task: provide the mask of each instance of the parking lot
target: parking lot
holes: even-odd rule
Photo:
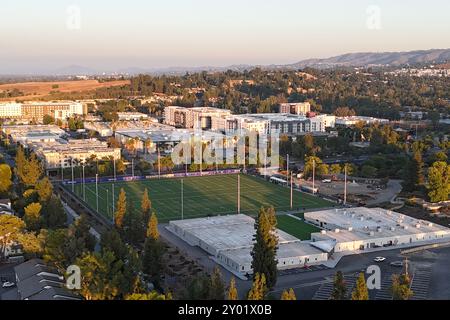
[[[361,254],[344,257],[335,269],[322,269],[318,268],[312,272],[280,272],[275,290],[273,292],[275,297],[285,289],[292,287],[296,293],[297,298],[305,300],[325,300],[330,299],[333,288],[333,281],[335,273],[339,270],[344,273],[348,294],[353,290],[358,274],[366,270],[368,266],[376,264],[381,268],[381,290],[369,290],[370,300],[392,300],[391,288],[393,275],[401,273],[403,269],[401,266],[392,266],[390,262],[403,261],[404,257],[400,254],[400,250],[390,250],[376,253]],[[450,282],[448,276],[448,267],[450,263],[450,247],[423,251],[408,256],[408,270],[411,277],[411,288],[414,293],[412,300],[442,299],[450,299]],[[374,263],[374,258],[381,255],[387,259],[382,262]]]
[[[2,287],[3,283],[7,281],[11,282],[15,282],[14,264],[0,264],[0,301],[1,299],[2,294],[11,289],[12,288],[4,288]]]

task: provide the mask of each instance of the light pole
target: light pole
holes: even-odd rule
[[[289,154],[286,155],[287,159],[286,165],[287,173],[287,180],[289,180]]]
[[[240,214],[240,176],[238,173],[238,183],[237,198],[237,213]]]
[[[312,186],[313,190],[312,191],[314,196],[315,192],[315,159],[313,159],[313,169]]]
[[[109,191],[106,187],[106,216],[110,215],[109,214]]]
[[[292,211],[293,207],[293,177],[291,172],[290,179],[290,208]]]
[[[160,156],[159,144],[156,144],[157,151],[158,163],[158,178],[162,177],[161,176],[161,171]]]
[[[134,178],[134,158],[132,158],[132,178]]]
[[[73,158],[71,158],[71,167],[72,183],[72,194],[74,191],[74,171],[73,162]]]
[[[344,205],[346,205],[347,197],[347,165],[344,165]]]
[[[96,204],[97,214],[99,211],[99,200],[98,196],[99,198],[98,193],[98,174],[96,174]]]
[[[83,162],[82,171],[82,178],[83,194],[83,200],[86,201],[85,194],[85,166]]]
[[[114,220],[115,206],[115,198],[114,183],[112,185],[112,210],[113,222],[114,224]]]
[[[182,178],[181,181],[181,218],[183,221],[184,217],[184,186],[183,188],[184,184],[184,180]]]
[[[114,181],[116,181],[116,160],[117,159],[113,158],[113,165],[114,177]]]

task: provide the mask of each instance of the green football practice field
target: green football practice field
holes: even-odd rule
[[[182,187],[181,178],[175,179],[154,179],[125,182],[110,182],[98,184],[98,211],[112,220],[113,212],[113,202],[116,203],[121,187],[126,192],[127,202],[132,204],[135,210],[140,210],[141,201],[144,190],[147,189],[152,202],[152,206],[156,211],[160,222],[167,222],[171,220],[177,220],[182,218]],[[237,199],[238,175],[216,175],[214,176],[192,177],[183,178],[183,218],[190,218],[237,213]],[[273,206],[278,211],[290,211],[290,189],[285,187],[268,182],[261,178],[240,174],[240,181],[241,189],[240,193],[241,213],[252,215],[256,214],[261,206]],[[293,192],[293,206],[294,210],[329,207],[334,204],[317,197],[296,191]],[[84,199],[92,209],[97,210],[96,190],[95,183],[86,184],[84,193],[82,183],[74,185],[74,191],[80,199]],[[66,187],[70,190],[71,186]]]

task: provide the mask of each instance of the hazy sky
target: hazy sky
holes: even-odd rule
[[[98,69],[115,69],[129,67],[202,66],[208,65],[217,66],[236,64],[274,64],[293,63],[303,59],[327,57],[349,52],[372,51],[400,51],[437,48],[450,48],[450,0],[306,0],[159,0],[119,0],[0,0],[0,73],[49,70],[76,64]]]

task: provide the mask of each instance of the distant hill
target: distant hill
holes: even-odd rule
[[[382,66],[392,66],[392,67],[421,65],[430,64],[445,64],[450,62],[450,49],[433,49],[429,50],[424,50],[404,52],[380,52],[350,53],[323,59],[313,59],[303,60],[293,64],[251,65],[211,66],[185,67],[181,66],[148,68],[136,66],[105,70],[101,70],[78,65],[73,65],[50,71],[40,75],[52,76],[101,75],[115,75],[119,74],[126,75],[149,74],[158,75],[162,74],[173,75],[181,75],[187,72],[193,73],[205,71],[210,72],[216,72],[229,70],[238,71],[250,70],[258,67],[267,70],[296,70],[308,67],[323,69],[341,67],[359,67]]]
[[[316,59],[304,60],[297,63],[284,66],[288,68],[299,69],[307,67],[325,68],[340,67],[349,67],[353,66],[357,67],[378,66],[395,66],[412,65],[428,63],[443,63],[450,60],[450,49],[434,49],[430,50],[426,50],[405,52],[385,52],[375,53],[371,52],[365,53],[351,53],[324,59]]]

